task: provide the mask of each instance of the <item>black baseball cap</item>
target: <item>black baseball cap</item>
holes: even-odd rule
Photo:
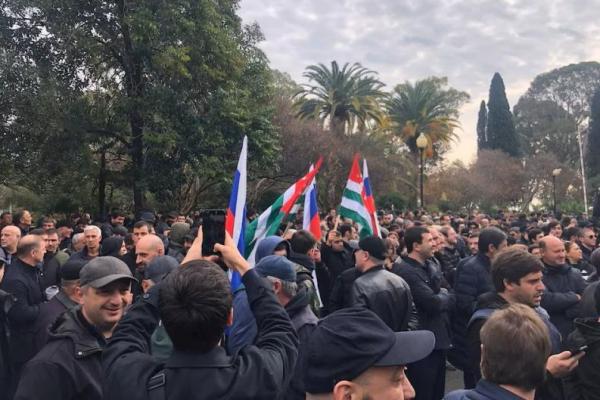
[[[363,307],[353,307],[336,311],[320,321],[306,344],[306,361],[304,372],[305,392],[316,394],[331,393],[336,383],[343,380],[353,380],[371,367],[402,366],[423,359],[432,352],[436,339],[431,331],[393,332],[375,313]]]
[[[94,288],[101,288],[117,280],[124,279],[128,279],[137,282],[137,279],[133,278],[132,274],[128,266],[121,260],[112,256],[101,256],[93,259],[86,264],[80,271],[80,285],[84,286],[88,285]]]
[[[382,261],[386,259],[387,249],[385,243],[382,239],[377,236],[367,236],[359,241],[358,245],[359,249],[363,250],[368,252],[370,256]]]
[[[71,281],[80,279],[80,274],[81,270],[85,265],[88,261],[81,259],[70,259],[65,262],[65,264],[60,267],[60,275],[62,280]]]

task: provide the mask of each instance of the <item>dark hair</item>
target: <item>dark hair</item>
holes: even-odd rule
[[[528,252],[531,254],[534,249],[538,249],[541,247],[537,244],[532,244],[528,246]]]
[[[483,377],[487,380],[498,385],[510,385],[527,390],[533,390],[544,382],[546,375],[546,363],[551,350],[551,345],[548,330],[545,324],[531,307],[521,304],[511,304],[509,307],[495,311],[483,326],[480,332],[482,347],[481,369]]]
[[[566,241],[564,242],[565,250],[568,253],[570,251],[574,244],[577,244],[574,242],[570,241]]]
[[[346,232],[351,232],[352,228],[352,225],[350,224],[343,224],[339,226],[338,225],[338,230],[343,238]]]
[[[552,221],[550,221],[543,229],[545,235],[548,235],[552,229],[556,227],[556,226],[560,226],[562,230],[562,227],[558,221],[554,220]]]
[[[503,292],[505,289],[504,280],[512,283],[519,284],[519,280],[529,274],[543,271],[543,264],[539,258],[519,247],[509,247],[499,252],[493,259],[491,269],[492,279],[496,292]]]
[[[126,214],[122,211],[118,209],[113,209],[110,214],[111,218],[122,217],[126,217]]]
[[[582,231],[580,228],[576,227],[572,227],[565,229],[563,233],[563,238],[566,240],[570,240],[574,235],[577,239],[578,238],[582,236]]]
[[[313,248],[317,242],[315,238],[309,231],[303,230],[297,230],[292,236],[290,240],[290,246],[292,251],[296,253],[303,254],[308,254],[309,250]]]
[[[147,227],[150,232],[152,229],[152,225],[146,221],[142,220],[139,221],[137,221],[133,226],[134,229],[139,229],[145,227]]]
[[[485,254],[489,251],[489,245],[493,245],[494,247],[498,248],[502,242],[503,242],[507,239],[507,235],[499,229],[494,227],[484,228],[486,229],[481,230],[479,236],[478,249],[480,253]]]
[[[10,212],[6,211],[4,213],[3,211],[0,215],[0,219],[7,215],[13,215]]]
[[[422,244],[422,240],[423,240],[422,236],[430,232],[426,227],[420,226],[414,226],[406,230],[404,239],[408,254],[413,251],[413,247],[415,243]]]
[[[537,228],[532,228],[527,232],[529,241],[531,243],[533,243],[533,241],[539,234],[543,234],[543,232],[541,229]]]
[[[17,225],[19,224],[22,217],[23,217],[24,213],[28,211],[29,210],[23,209],[17,209],[13,214],[13,223]]]
[[[44,229],[40,228],[36,228],[36,229],[31,230],[27,233],[31,235],[41,236],[46,234],[46,232]]]
[[[232,298],[229,280],[227,276],[219,266],[209,261],[203,260],[194,260],[183,265],[169,274],[164,280],[160,288],[159,311],[164,326],[176,349],[183,351],[206,353],[217,345],[223,334],[232,305]]]
[[[56,228],[48,228],[50,229],[46,229],[45,232],[46,235],[51,235],[56,234],[58,233]]]

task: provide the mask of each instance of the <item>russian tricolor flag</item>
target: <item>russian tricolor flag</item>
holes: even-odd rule
[[[246,208],[247,174],[247,137],[244,136],[242,148],[236,172],[234,176],[233,185],[225,222],[225,227],[226,231],[233,239],[236,244],[240,254],[245,255],[245,245],[244,234],[246,227]],[[241,284],[241,277],[238,272],[233,271],[231,277],[231,284],[232,290],[236,290]]]
[[[312,233],[315,237],[317,241],[321,240],[322,235],[321,231],[320,220],[317,203],[316,188],[316,175],[309,185],[306,192],[305,192],[303,220],[303,229]],[[314,169],[312,164],[309,171]]]
[[[370,218],[370,224],[374,235],[381,237],[380,229],[378,223],[374,198],[372,192],[366,159],[363,159],[363,189],[362,194],[366,209],[369,214]]]

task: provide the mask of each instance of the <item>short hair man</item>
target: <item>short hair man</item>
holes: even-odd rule
[[[544,234],[542,230],[538,228],[533,228],[527,231],[528,239],[530,244],[538,244],[539,240],[541,240],[544,236]]]
[[[446,351],[452,346],[448,323],[448,312],[454,307],[454,297],[441,287],[442,280],[441,271],[426,261],[433,255],[433,237],[426,227],[418,226],[407,229],[404,237],[408,254],[401,263],[395,263],[392,270],[406,281],[410,288],[416,309],[419,327],[433,332],[435,336],[435,348],[432,353],[423,359],[410,365],[407,373],[420,397],[427,399],[440,399],[444,396],[445,379]]]
[[[318,322],[317,318],[310,308],[310,300],[306,288],[298,289],[294,264],[282,256],[274,255],[270,255],[263,258],[256,264],[255,269],[259,275],[266,278],[271,282],[272,288],[279,302],[285,309],[299,337],[299,344],[298,359],[294,371],[294,375],[284,395],[285,399],[305,399],[305,393],[302,376],[303,372],[301,361],[305,355],[304,350],[305,346]]]
[[[305,287],[311,300],[311,308],[316,315],[319,315],[321,304],[319,294],[313,278],[313,273],[315,270],[315,260],[310,256],[317,243],[315,237],[308,230],[298,230],[293,235],[290,241],[290,245],[291,251],[288,257],[296,266],[296,271],[297,281],[299,288]]]
[[[478,252],[479,233],[470,233],[467,239],[467,244],[469,251],[470,254],[474,256],[478,253]]]
[[[12,384],[7,393],[14,393],[21,371],[25,363],[36,354],[39,349],[35,345],[34,341],[35,333],[32,328],[40,313],[40,304],[46,300],[40,284],[40,271],[37,265],[43,261],[45,250],[45,244],[40,236],[33,235],[26,235],[19,242],[16,255],[7,271],[0,288],[16,297],[16,302],[7,315],[8,325],[11,333],[9,341],[10,365],[13,372]]]
[[[549,222],[546,226],[544,230],[544,232],[547,236],[550,235],[560,239],[562,238],[563,230],[561,225],[559,221],[554,220]]]
[[[583,258],[587,263],[591,263],[591,255],[596,247],[597,235],[592,227],[585,227],[580,230],[580,236],[577,238],[581,249]]]
[[[60,269],[61,278],[60,289],[56,295],[49,301],[40,305],[40,313],[36,323],[36,346],[40,349],[46,344],[48,337],[48,328],[56,319],[62,313],[82,303],[79,275],[81,270],[85,264],[85,260],[69,260]]]
[[[115,327],[121,318],[129,300],[130,285],[134,279],[125,263],[114,257],[107,256],[94,258],[80,270],[79,289],[83,305],[72,308],[60,316],[50,329],[48,344],[28,363],[17,390],[16,398],[36,398],[45,397],[55,399],[103,399],[102,392],[103,383],[101,371],[102,352]]]
[[[559,331],[550,320],[546,311],[540,305],[544,296],[544,285],[542,281],[543,265],[537,257],[518,247],[511,247],[500,251],[494,259],[492,266],[492,277],[495,290],[480,296],[476,309],[469,322],[467,334],[468,354],[470,367],[475,371],[477,380],[480,376],[479,367],[481,346],[480,335],[481,327],[493,312],[506,307],[510,304],[522,304],[534,309],[546,325],[553,353],[558,353],[548,359],[547,367],[552,376],[559,378],[567,374],[576,366],[577,358],[571,356],[570,352],[559,353],[560,349],[561,337]]]
[[[546,287],[546,291],[542,299],[542,307],[548,311],[551,320],[565,338],[570,334],[573,329],[573,319],[580,316],[579,304],[586,286],[586,283],[579,271],[566,263],[566,253],[564,243],[558,238],[552,235],[548,235],[539,241],[543,264],[545,265],[543,282]]]
[[[156,235],[151,234],[142,237],[138,241],[135,248],[136,256],[136,263],[137,269],[142,271],[151,262],[154,257],[165,255],[165,250],[163,241]]]
[[[276,398],[289,380],[296,362],[297,338],[288,316],[276,299],[268,283],[259,276],[239,253],[232,238],[226,235],[225,245],[215,244],[215,251],[221,254],[226,264],[241,275],[258,327],[258,335],[254,345],[248,346],[230,357],[219,345],[226,325],[230,324],[232,319],[230,282],[222,269],[214,263],[200,259],[202,246],[201,229],[199,235],[181,267],[173,272],[162,282],[152,288],[142,301],[135,303],[117,327],[104,353],[105,398],[135,400],[153,398],[155,393],[160,398],[193,399],[244,398]],[[158,323],[160,317],[176,349],[164,367],[147,352],[147,342]],[[131,385],[133,381],[143,385]]]
[[[350,296],[350,304],[354,306],[362,306],[371,310],[395,332],[407,330],[413,302],[409,286],[403,278],[387,270],[384,266],[387,250],[385,243],[382,239],[376,236],[369,236],[360,240],[358,245],[359,249],[354,253],[357,268],[361,275],[354,282]]]
[[[21,237],[21,231],[17,226],[8,225],[1,229],[0,236],[0,245],[1,247],[0,252],[3,253],[8,265],[11,263],[13,255],[17,252],[17,246],[19,241]]]
[[[450,393],[443,399],[452,400],[478,398],[516,400],[534,398],[536,389],[544,383],[546,374],[546,364],[551,348],[547,328],[543,322],[530,307],[520,304],[513,304],[506,308],[495,312],[487,321],[481,330],[481,369],[483,377],[474,390],[463,390]]]
[[[394,332],[371,311],[362,307],[354,307],[336,311],[320,321],[310,338],[306,352],[307,356],[304,364],[304,380],[307,400],[380,399],[414,399],[415,392],[408,378],[405,374],[406,366],[425,358],[433,349],[435,340],[433,334],[428,331]]]
[[[7,211],[0,213],[0,229],[4,228],[5,226],[12,225],[13,221],[13,217],[11,213]]]
[[[45,230],[54,229],[56,229],[56,220],[53,218],[49,216],[47,216],[42,219],[42,224],[41,228]]]
[[[70,259],[80,259],[85,261],[89,261],[100,255],[101,247],[101,242],[102,236],[100,228],[94,225],[87,225],[83,231],[85,247],[81,250],[71,255]]]
[[[32,218],[31,214],[28,210],[24,209],[18,209],[13,215],[13,222],[21,231],[21,236],[26,235],[29,231],[31,227],[32,223]]]

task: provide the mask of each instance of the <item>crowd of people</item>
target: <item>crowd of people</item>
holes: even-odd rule
[[[301,220],[284,225],[278,233],[256,242],[255,265],[250,265],[228,235],[212,248],[207,248],[200,214],[142,212],[136,218],[114,209],[107,221],[95,221],[87,214],[74,214],[58,221],[52,216],[41,216],[35,224],[29,210],[0,214],[0,399],[403,399],[600,399],[600,257],[596,226],[584,217],[557,219],[548,214],[476,213],[468,215],[419,212],[379,212],[380,235],[359,236],[359,226],[336,215],[335,209],[321,216],[321,239],[302,227]],[[446,371],[455,368],[462,370],[464,389],[446,394]],[[230,274],[240,274],[242,285],[232,288]]]

